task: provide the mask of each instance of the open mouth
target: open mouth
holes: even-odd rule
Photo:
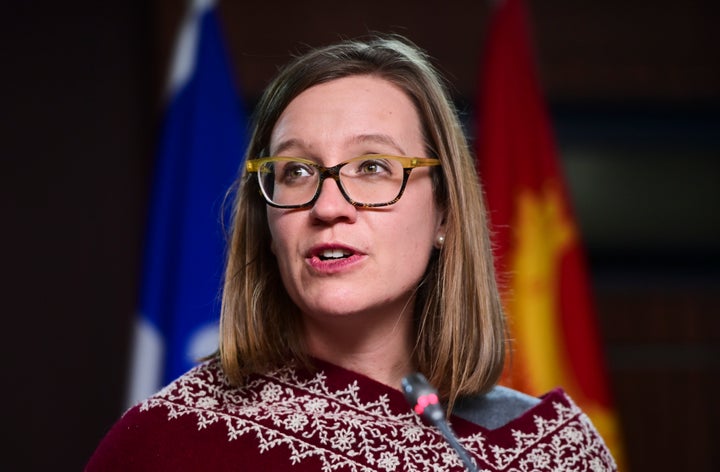
[[[352,252],[347,250],[339,249],[325,249],[318,254],[318,258],[323,261],[332,260],[343,259],[351,256]]]

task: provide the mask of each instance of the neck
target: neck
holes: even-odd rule
[[[306,316],[304,324],[309,353],[315,357],[361,374],[393,388],[400,389],[402,377],[411,372],[413,368],[411,355],[413,347],[412,330],[412,317],[410,311],[394,316],[376,317],[364,314],[337,316],[322,319]]]

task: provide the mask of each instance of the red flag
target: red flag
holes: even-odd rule
[[[491,21],[485,52],[478,106],[478,170],[485,189],[496,252],[496,262],[511,334],[514,341],[503,383],[533,395],[539,395],[561,385],[592,420],[620,465],[622,455],[618,423],[611,401],[605,364],[602,354],[583,251],[559,162],[547,109],[540,89],[530,37],[530,28],[525,2],[521,0],[504,0],[499,3]]]

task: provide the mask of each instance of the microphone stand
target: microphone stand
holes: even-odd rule
[[[439,430],[444,438],[448,443],[456,452],[467,470],[471,472],[478,472],[477,468],[470,458],[467,452],[459,442],[446,419],[436,391],[422,374],[418,373],[414,373],[407,376],[402,379],[402,389],[408,402],[416,413]]]

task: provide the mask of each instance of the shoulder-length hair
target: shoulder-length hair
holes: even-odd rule
[[[432,257],[418,289],[414,311],[416,344],[413,355],[416,366],[452,406],[458,396],[485,392],[496,383],[503,368],[505,352],[505,323],[496,283],[483,198],[474,163],[456,111],[445,84],[425,53],[404,38],[392,36],[347,41],[314,50],[296,58],[280,71],[261,97],[255,111],[252,135],[246,158],[251,159],[268,155],[271,132],[282,112],[295,97],[312,86],[347,76],[368,75],[382,78],[397,86],[411,98],[419,115],[428,155],[440,159],[442,166],[433,169],[436,204],[445,212],[446,231],[444,245]],[[241,385],[247,375],[262,372],[293,360],[310,365],[304,341],[300,314],[284,288],[277,263],[272,253],[265,203],[259,192],[256,180],[243,175],[235,201],[223,292],[219,353],[225,373],[233,384]]]

